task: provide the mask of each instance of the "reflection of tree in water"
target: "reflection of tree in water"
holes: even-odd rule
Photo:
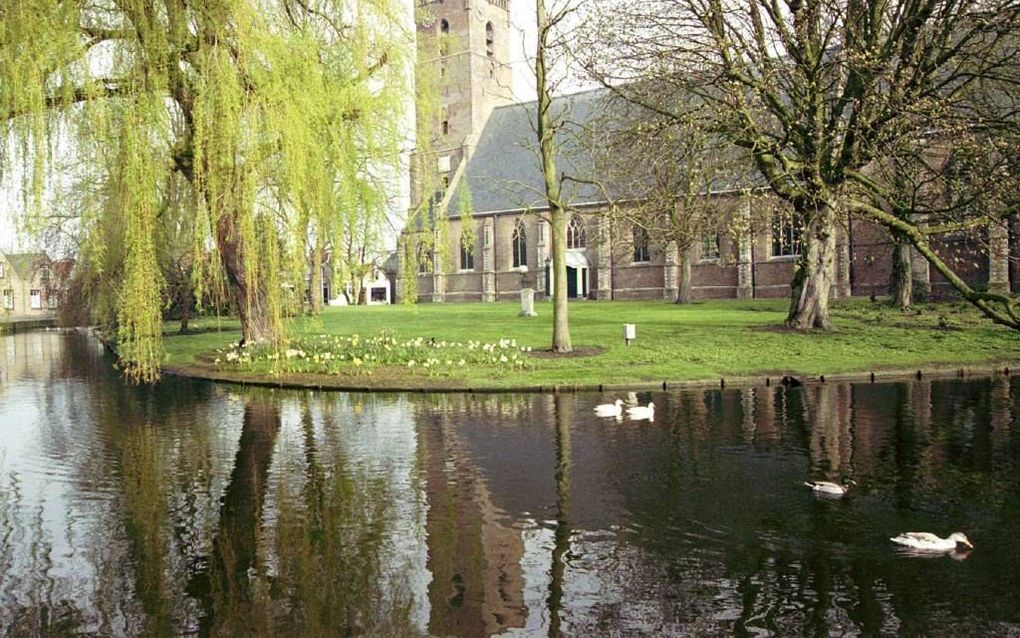
[[[16,478],[4,476],[0,485],[0,636],[59,635],[72,632],[84,624],[83,615],[72,601],[55,592],[54,582],[46,575],[52,566],[50,558],[52,550],[44,535],[41,509],[37,509],[28,516],[18,510],[23,507]],[[26,538],[31,539],[31,549],[27,556],[14,556],[13,543]]]
[[[465,452],[465,447],[443,411],[427,409],[419,411],[418,424],[420,456],[429,506],[426,521],[428,541],[428,568],[433,577],[427,590],[431,609],[428,628],[431,635],[487,636],[512,627],[523,627],[526,615],[523,599],[523,577],[520,562],[524,547],[519,530],[509,527],[495,507],[484,478]],[[489,414],[499,402],[487,397],[475,403],[472,399],[469,415]],[[497,413],[505,414],[506,410],[496,408]]]
[[[266,483],[276,437],[280,427],[279,408],[273,396],[254,395],[247,398],[244,411],[243,426],[230,479],[222,499],[218,530],[212,544],[212,550],[202,569],[194,575],[187,590],[201,602],[202,612],[199,630],[200,635],[260,635],[267,627],[266,606],[257,599],[258,591],[255,585],[260,574],[257,564],[258,528],[265,499]]]
[[[351,423],[335,417],[344,409],[334,410],[328,399],[322,399],[318,420],[306,397],[301,404],[299,429],[301,453],[279,467],[276,473],[282,477],[273,487],[275,521],[272,530],[273,544],[265,550],[272,582],[269,591],[275,613],[268,635],[366,635],[409,636],[420,633],[413,620],[413,594],[405,578],[392,578],[388,571],[402,566],[392,564],[398,558],[386,553],[397,539],[393,538],[394,508],[398,497],[386,472],[372,473],[365,469],[374,459],[355,458],[343,436]],[[316,424],[321,425],[323,436],[317,436]]]

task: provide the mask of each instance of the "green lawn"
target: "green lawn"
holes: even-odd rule
[[[424,338],[451,342],[516,340],[518,346],[534,348],[523,370],[477,365],[441,370],[430,375],[421,369],[394,365],[343,369],[337,373],[304,378],[312,383],[356,386],[419,387],[436,386],[481,388],[568,385],[631,384],[787,374],[813,376],[839,373],[969,366],[1020,361],[1020,334],[992,324],[967,306],[958,304],[930,305],[903,314],[882,303],[856,300],[833,305],[835,332],[792,333],[781,328],[785,312],[785,300],[714,301],[681,306],[664,302],[574,302],[569,306],[573,347],[598,351],[585,357],[540,357],[551,341],[551,304],[537,303],[538,318],[517,317],[518,304],[437,304],[327,308],[319,318],[298,318],[291,322],[290,336],[297,339],[321,335],[359,335],[364,339],[385,330],[400,339]],[[238,366],[213,365],[214,351],[240,339],[235,321],[207,319],[193,325],[208,331],[177,337],[171,324],[165,343],[168,367],[192,372],[301,381],[301,375],[268,372],[269,368],[254,366],[244,372]],[[622,323],[637,325],[637,341],[628,347],[622,339]]]

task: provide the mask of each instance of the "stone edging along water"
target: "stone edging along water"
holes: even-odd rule
[[[793,386],[823,384],[829,382],[864,382],[1004,376],[1008,377],[1020,374],[1020,362],[995,363],[964,366],[928,366],[916,369],[896,369],[814,375],[802,374],[794,371],[752,375],[740,375],[715,379],[673,380],[619,384],[574,384],[479,387],[436,383],[396,385],[348,383],[330,375],[298,374],[269,378],[247,373],[231,373],[211,370],[202,366],[168,366],[163,368],[163,373],[170,376],[246,386],[288,389],[308,389],[355,392],[402,393],[539,393],[633,391],[764,386],[781,385]]]

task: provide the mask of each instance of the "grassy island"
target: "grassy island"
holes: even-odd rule
[[[551,305],[538,303],[539,317],[518,317],[516,304],[437,304],[327,308],[320,316],[291,319],[288,346],[284,352],[235,347],[240,337],[236,322],[205,318],[189,334],[179,335],[170,324],[165,340],[167,372],[232,381],[345,388],[472,389],[639,386],[651,384],[775,378],[784,375],[812,378],[827,375],[909,372],[920,370],[1005,367],[1020,360],[1020,333],[994,325],[964,304],[923,305],[904,313],[883,303],[854,300],[837,303],[832,311],[837,331],[798,333],[783,329],[784,300],[712,301],[681,306],[664,302],[576,302],[569,307],[575,354],[554,356],[549,353]],[[623,340],[622,323],[637,324],[637,340],[628,347]]]

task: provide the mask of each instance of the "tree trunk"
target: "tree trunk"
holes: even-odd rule
[[[552,347],[553,352],[572,352],[572,345],[569,331],[568,308],[568,288],[566,258],[566,213],[558,206],[553,209],[551,219],[553,281],[553,319],[554,325]]]
[[[243,246],[235,223],[236,216],[224,211],[219,217],[216,229],[218,246],[227,280],[227,288],[230,301],[241,323],[242,335],[242,343],[274,343],[279,336],[275,322],[271,315],[265,277],[260,277],[246,271],[244,250],[249,248]]]
[[[563,205],[561,183],[556,161],[557,152],[553,119],[549,111],[552,99],[549,92],[545,58],[546,46],[552,26],[543,0],[536,0],[538,36],[535,64],[538,102],[537,115],[537,134],[543,172],[546,199],[549,205],[552,239],[553,301],[553,330],[552,351],[564,353],[572,351],[568,320],[566,246],[566,212]]]
[[[823,204],[812,210],[806,211],[809,215],[807,226],[802,234],[801,253],[791,287],[791,303],[786,325],[797,330],[832,328],[828,307],[830,293],[835,277],[836,234],[835,213],[829,206]]]
[[[187,333],[189,329],[189,323],[193,297],[192,287],[190,284],[190,278],[185,271],[181,275],[181,282],[179,286],[180,321],[179,333],[183,334]]]
[[[912,245],[908,239],[900,234],[893,233],[894,246],[893,261],[890,276],[889,290],[891,298],[891,302],[899,308],[905,310],[911,306],[913,290]]]
[[[317,236],[312,252],[310,280],[310,301],[311,313],[316,316],[320,314],[323,303],[323,284],[322,267],[323,251],[321,247],[321,241]]]
[[[679,304],[686,304],[691,302],[692,298],[692,263],[693,249],[689,247],[681,251],[680,256],[680,283],[676,303]]]

